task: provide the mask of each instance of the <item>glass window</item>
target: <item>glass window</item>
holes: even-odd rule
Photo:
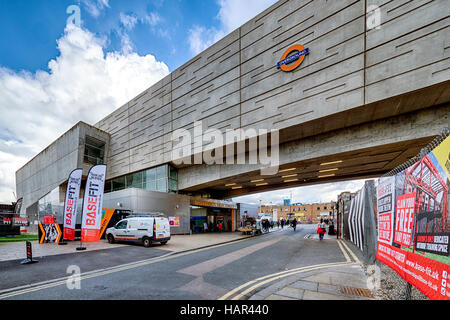
[[[105,182],[104,192],[107,193],[111,192],[112,190],[112,181],[110,180]]]
[[[125,189],[125,177],[121,177],[112,180],[112,189],[113,191],[117,191],[120,190]]]
[[[177,191],[177,180],[169,179],[169,191]]]
[[[147,181],[146,181],[144,185],[144,189],[154,191],[156,191],[156,180],[149,180]]]
[[[167,192],[167,180],[165,179],[159,179],[158,181],[157,179],[156,187],[156,191],[163,192]]]
[[[145,171],[144,176],[144,182],[154,180],[156,180],[156,168],[151,168],[153,169],[149,169]]]
[[[104,162],[105,146],[105,142],[96,139],[88,136],[86,136],[85,139],[84,158],[84,162],[96,165],[97,164],[101,164]]]
[[[123,222],[119,222],[116,226],[115,228],[118,229],[126,229],[127,227],[127,221],[121,221]]]
[[[143,172],[139,172],[137,173],[131,174],[126,177],[126,187],[129,188],[142,188],[143,186]]]
[[[177,169],[176,169],[171,166],[169,166],[169,178],[174,180],[178,180],[177,175]]]
[[[166,179],[168,176],[167,170],[167,166],[164,165],[156,168],[157,172],[156,173],[156,179]]]

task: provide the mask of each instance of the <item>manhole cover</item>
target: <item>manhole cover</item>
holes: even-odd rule
[[[341,286],[340,288],[340,292],[347,295],[360,296],[366,297],[373,298],[373,295],[371,291],[367,289],[351,287]]]

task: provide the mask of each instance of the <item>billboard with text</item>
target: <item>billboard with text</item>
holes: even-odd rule
[[[378,233],[377,259],[387,265],[431,299],[450,299],[450,258],[449,253],[450,225],[449,216],[450,156],[450,137],[448,137],[424,157],[406,169],[393,176],[380,178],[377,189]]]

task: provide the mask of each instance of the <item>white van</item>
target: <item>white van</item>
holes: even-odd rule
[[[117,241],[124,241],[141,242],[146,247],[150,247],[153,242],[160,242],[163,246],[171,239],[169,220],[163,216],[139,216],[137,217],[129,217],[120,221],[113,227],[106,229],[106,237],[109,243],[113,243]]]

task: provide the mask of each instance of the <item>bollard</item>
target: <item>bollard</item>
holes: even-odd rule
[[[30,264],[40,262],[37,260],[33,260],[32,253],[32,246],[31,242],[27,241],[26,242],[26,252],[27,258],[20,263],[23,264]]]

